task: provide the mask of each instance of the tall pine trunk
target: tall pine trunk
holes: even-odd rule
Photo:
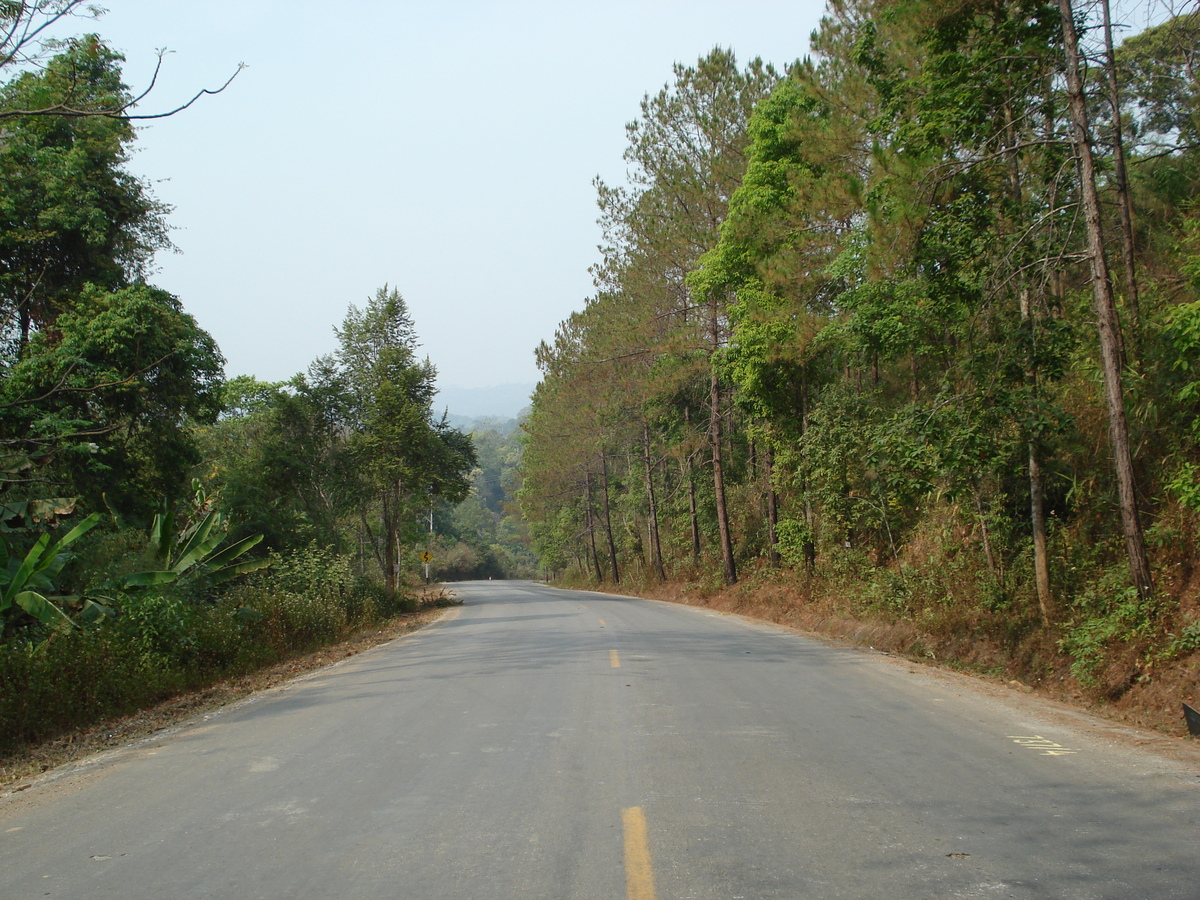
[[[620,583],[616,551],[611,522],[609,490],[607,466],[607,459],[605,454],[601,453],[600,458],[602,474],[602,488],[604,521],[606,532],[608,549],[610,557],[611,571],[614,585]]]
[[[1027,440],[1027,468],[1029,484],[1030,521],[1033,540],[1035,584],[1042,623],[1049,624],[1052,618],[1053,602],[1051,587],[1045,513],[1045,496],[1040,453],[1040,442],[1036,427],[1031,425]],[[1037,359],[1037,323],[1033,312],[1027,274],[1022,271],[1018,278],[1019,313],[1026,342],[1025,352],[1024,379],[1027,392],[1026,406],[1031,423],[1038,421],[1037,398],[1040,380]],[[1016,210],[1021,211],[1025,202],[1017,151],[1019,142],[1011,108],[1006,101],[1004,110],[1005,120],[1005,139],[1009,162],[1010,195]],[[994,573],[997,569],[991,549],[977,485],[976,500],[989,567]]]
[[[1031,527],[1033,540],[1035,584],[1042,623],[1049,624],[1053,617],[1053,598],[1049,570],[1049,559],[1045,512],[1045,495],[1038,435],[1035,431],[1028,436],[1027,447]],[[1028,330],[1029,347],[1025,373],[1026,384],[1029,391],[1029,406],[1031,418],[1036,420],[1036,402],[1038,386],[1038,374],[1035,358],[1035,324],[1031,314],[1028,288],[1023,286],[1021,292],[1021,314],[1023,323]]]
[[[1103,239],[1101,214],[1086,106],[1080,70],[1080,59],[1071,0],[1059,0],[1063,30],[1069,105],[1086,229],[1094,300],[1108,413],[1108,421],[1125,543],[1131,579],[1143,599],[1152,594],[1152,581],[1138,507],[1132,455],[1122,381],[1121,337]]]
[[[722,456],[721,407],[718,375],[713,371],[710,376],[710,395],[711,413],[709,434],[712,463],[716,510],[722,554],[724,578],[727,585],[737,584],[737,576],[725,493],[724,470]]]
[[[651,447],[650,434],[648,424],[643,423],[643,457],[648,504],[649,539],[652,563],[660,584],[666,580],[659,533],[658,511],[655,494],[650,451]]]
[[[1129,189],[1124,146],[1124,133],[1112,35],[1109,0],[1101,0],[1106,55],[1105,64],[1106,80],[1112,112],[1114,181],[1118,195],[1118,207],[1122,239],[1122,252],[1127,294],[1126,300],[1130,314],[1133,351],[1133,365],[1140,372],[1141,362],[1140,338],[1141,332],[1139,289],[1136,273],[1136,261],[1132,203]]]
[[[700,532],[696,494],[694,468],[691,455],[686,459],[685,475],[687,483],[689,504],[690,530],[693,565],[698,566],[700,562],[701,550]],[[690,407],[684,407],[685,423],[687,424],[689,433],[691,424]]]
[[[590,474],[588,470],[585,474],[585,515],[586,527],[594,574],[598,584],[604,580],[596,546],[594,520],[592,505],[592,495]]]

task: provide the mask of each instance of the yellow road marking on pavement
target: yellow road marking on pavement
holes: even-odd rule
[[[606,624],[604,620],[602,619],[598,619],[599,623],[601,626],[605,626]]]
[[[612,668],[620,668],[620,663],[617,649],[610,649],[610,663]]]
[[[643,811],[639,806],[623,809],[622,814],[624,830],[624,850],[627,888],[627,900],[655,900],[656,896],[652,866],[648,846],[646,822]]]
[[[1047,756],[1059,756],[1076,754],[1078,750],[1065,747],[1058,743],[1039,735],[1009,735],[1008,737],[1017,744],[1031,750],[1040,751],[1040,755]]]

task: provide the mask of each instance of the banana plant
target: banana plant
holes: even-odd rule
[[[42,534],[23,558],[13,554],[7,544],[0,538],[0,549],[7,552],[8,564],[0,573],[0,615],[4,615],[16,608],[21,609],[48,627],[69,626],[76,624],[61,607],[79,602],[79,598],[55,594],[54,580],[72,555],[65,549],[94,527],[101,519],[99,513],[92,513],[65,535],[52,543],[50,534]],[[91,600],[85,600],[79,618],[85,622],[97,621],[106,614],[103,606]]]
[[[203,576],[208,583],[215,584],[270,565],[269,559],[257,559],[234,562],[264,539],[262,534],[252,535],[218,551],[224,539],[225,515],[218,511],[209,511],[194,525],[176,536],[174,512],[166,510],[155,515],[150,529],[149,542],[158,568],[124,576],[120,583],[126,588],[159,586],[169,584],[190,573]]]

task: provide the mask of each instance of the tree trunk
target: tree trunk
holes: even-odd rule
[[[1029,478],[1030,518],[1033,541],[1035,582],[1040,614],[1044,624],[1049,624],[1052,618],[1053,600],[1050,583],[1044,508],[1044,487],[1039,453],[1040,437],[1034,425],[1027,437],[1027,469]],[[1035,423],[1038,418],[1037,401],[1039,382],[1037,359],[1037,324],[1033,312],[1027,276],[1023,273],[1018,276],[1020,317],[1026,341],[1024,379],[1027,392],[1026,403],[1030,421]],[[1004,109],[1006,127],[1005,132],[1009,162],[1010,192],[1015,208],[1019,211],[1023,205],[1023,188],[1016,148],[1019,143],[1011,108],[1007,102]],[[995,573],[997,569],[991,548],[977,483],[975,489],[976,503],[989,567]]]
[[[1108,412],[1109,431],[1119,496],[1119,502],[1131,580],[1143,599],[1152,594],[1151,576],[1137,502],[1132,457],[1121,376],[1120,332],[1103,241],[1101,215],[1080,66],[1078,44],[1070,0],[1058,0],[1063,27],[1069,106],[1073,126],[1072,133],[1078,167],[1091,267],[1091,276]]]
[[[597,583],[601,583],[603,579],[602,571],[599,560],[596,546],[591,494],[590,471],[585,473],[585,519],[594,573]]]
[[[986,560],[989,570],[996,579],[1002,588],[1004,579],[1003,573],[998,564],[992,548],[980,488],[978,481],[974,480],[972,484],[976,511],[981,531],[982,542]]]
[[[1054,608],[1049,571],[1048,550],[1044,508],[1044,489],[1040,463],[1036,442],[1032,440],[1028,443],[1031,510],[1031,518],[1034,546],[1035,580],[1040,614],[1044,624],[1048,624],[1052,621]]]
[[[395,545],[390,498],[386,490],[382,497],[383,555],[384,585],[386,594],[390,597],[395,596],[396,586],[395,574],[396,566]]]
[[[1124,147],[1124,136],[1111,27],[1109,0],[1102,0],[1101,4],[1106,52],[1105,68],[1110,104],[1112,109],[1114,181],[1117,191],[1122,240],[1122,253],[1126,279],[1127,299],[1130,316],[1133,350],[1133,364],[1140,372],[1141,366],[1140,333],[1141,329],[1139,292],[1135,264],[1135,247],[1132,203],[1129,189]]]
[[[620,582],[614,538],[612,532],[606,456],[602,452],[600,458],[602,469],[602,487],[604,522],[606,530],[608,549],[610,556],[612,578],[614,584],[619,584]]]
[[[25,355],[25,351],[30,339],[32,325],[31,318],[26,306],[23,302],[19,309],[18,320],[19,318],[19,335],[17,351],[17,358],[22,359]]]
[[[693,564],[698,566],[700,562],[701,546],[693,466],[690,454],[686,461],[685,474],[687,482],[689,502],[690,528],[692,547]],[[685,422],[690,432],[690,407],[685,407]]]
[[[805,570],[810,574],[814,573],[817,553],[816,538],[816,515],[811,502],[807,473],[802,469],[800,473],[800,484],[803,500],[803,512],[807,533],[804,543]],[[807,376],[808,370],[806,365],[801,371],[801,380],[799,388],[798,407],[801,440],[805,436],[807,429],[808,412],[810,408],[809,385]]]
[[[650,453],[651,444],[648,424],[643,423],[643,457],[648,504],[649,539],[652,562],[660,584],[666,581],[659,532],[658,513],[655,494]]]
[[[359,577],[365,577],[366,570],[365,563],[365,536],[361,526],[357,529],[358,543],[358,573]]]
[[[725,581],[727,585],[737,584],[737,578],[730,527],[727,510],[722,459],[722,435],[720,413],[720,396],[718,376],[714,370],[710,377],[710,393],[711,413],[709,434],[711,450],[716,509],[721,546]]]
[[[1049,572],[1048,549],[1044,505],[1044,488],[1039,451],[1039,435],[1035,431],[1029,435],[1027,445],[1031,522],[1034,552],[1034,573],[1040,613],[1043,623],[1048,624],[1052,621],[1053,601]],[[1032,419],[1036,419],[1036,407],[1038,387],[1038,373],[1036,365],[1036,342],[1035,325],[1031,311],[1028,286],[1022,286],[1020,300],[1021,319],[1026,329],[1029,346],[1025,374],[1026,385],[1029,392],[1029,406]]]
[[[777,534],[778,514],[778,498],[773,485],[773,448],[769,443],[764,453],[764,461],[767,495],[767,516],[769,555],[769,562],[772,567],[778,567],[780,562]]]
[[[360,503],[359,508],[360,521],[362,528],[368,538],[374,559],[381,572],[386,573],[387,569],[386,562],[383,556],[377,539],[366,517],[366,507]],[[365,567],[363,573],[365,575]]]

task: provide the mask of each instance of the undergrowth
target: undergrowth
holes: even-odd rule
[[[826,542],[811,572],[802,565],[771,567],[766,558],[743,560],[740,584],[728,589],[715,583],[716,561],[711,559],[709,571],[660,586],[653,578],[625,579],[623,589],[692,602],[806,628],[1006,680],[1039,686],[1059,696],[1105,705],[1120,703],[1129,709],[1129,720],[1158,727],[1178,727],[1179,700],[1196,701],[1194,672],[1200,669],[1200,577],[1192,578],[1196,548],[1190,521],[1177,513],[1171,523],[1173,540],[1156,541],[1157,591],[1150,599],[1132,589],[1118,542],[1099,539],[1078,523],[1055,523],[1050,540],[1052,597],[1049,622],[1044,619],[1034,587],[1031,541],[1013,542],[1018,550],[986,558],[973,517],[949,504],[928,509],[905,535],[896,554]]]
[[[276,557],[271,568],[242,579],[219,594],[202,599],[164,591],[122,597],[115,615],[91,629],[61,630],[42,642],[14,639],[0,644],[0,755],[104,719],[133,711],[179,692],[205,686],[220,679],[242,674],[339,640],[359,630],[418,608],[415,597],[402,595],[389,598],[378,585],[354,574],[348,560],[313,547],[284,558]]]

